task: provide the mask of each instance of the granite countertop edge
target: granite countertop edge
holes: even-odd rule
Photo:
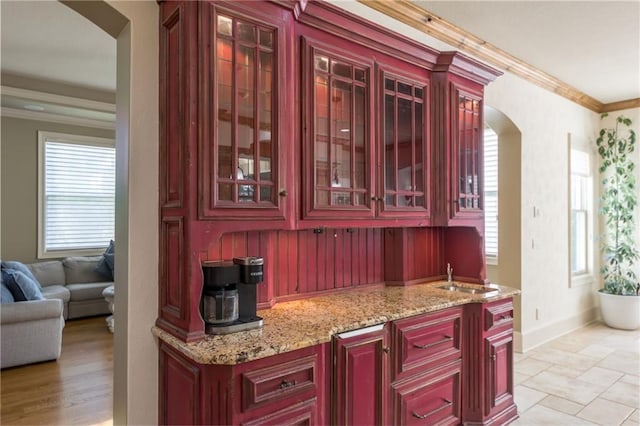
[[[453,292],[437,288],[447,282],[440,281],[408,286],[392,286],[349,290],[343,292],[316,296],[300,300],[281,302],[269,309],[259,311],[258,315],[263,317],[264,325],[261,329],[216,336],[208,335],[200,341],[187,343],[156,326],[150,331],[159,339],[199,364],[234,365],[329,342],[334,335],[345,332],[470,303],[487,303],[521,294],[520,290],[498,285],[499,295],[489,298],[467,293]]]

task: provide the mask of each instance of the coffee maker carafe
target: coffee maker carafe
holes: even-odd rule
[[[257,303],[257,286],[263,279],[263,268],[264,260],[260,257],[237,257],[230,261],[211,261],[202,263],[204,281],[203,286],[201,305],[201,313],[205,323],[205,333],[210,334],[227,334],[261,327],[263,323],[262,319],[256,315]]]

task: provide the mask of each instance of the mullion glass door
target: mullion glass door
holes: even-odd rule
[[[427,208],[425,191],[426,137],[426,121],[425,101],[426,87],[422,84],[414,83],[385,74],[383,81],[383,110],[382,151],[384,170],[384,211],[411,211],[418,210],[424,212]]]
[[[274,206],[276,202],[275,178],[277,180],[274,119],[275,61],[275,31],[231,16],[220,14],[216,18],[215,73],[217,97],[215,122],[217,130],[214,149],[215,161],[214,184],[212,188],[216,206],[232,205],[251,206]]]
[[[457,99],[458,116],[456,149],[457,153],[457,197],[455,201],[458,211],[462,212],[482,209],[481,191],[482,191],[480,163],[482,130],[481,123],[481,102],[478,98],[458,92]]]
[[[368,124],[367,107],[368,70],[344,60],[313,51],[313,102],[314,124],[313,144],[314,208],[325,209],[369,209],[369,204],[366,174],[368,170],[366,141]]]

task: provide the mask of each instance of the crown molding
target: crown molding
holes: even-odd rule
[[[363,4],[450,45],[465,53],[469,54],[488,64],[518,76],[536,85],[559,95],[595,112],[604,112],[636,107],[640,107],[640,98],[626,101],[605,104],[556,78],[513,56],[501,49],[450,23],[426,10],[415,5],[407,0],[356,0]]]
[[[78,117],[35,111],[6,107],[1,107],[1,117],[19,118],[24,119],[49,122],[72,125],[95,128],[115,130],[115,122],[111,122],[99,120]]]
[[[25,99],[36,102],[50,103],[65,106],[73,107],[102,112],[115,113],[116,109],[114,104],[98,101],[43,92],[7,86],[2,85],[0,88],[1,95]]]
[[[640,108],[640,97],[635,99],[630,99],[628,100],[604,104],[602,110],[598,111],[601,113],[618,111],[628,109],[636,108]]]
[[[49,104],[86,110],[104,113],[115,114],[116,110],[115,104],[81,98],[67,96],[38,91],[7,86],[0,86],[0,95],[5,96],[12,97],[36,103]],[[115,130],[115,115],[113,120],[102,120],[57,113],[53,112],[35,111],[4,106],[0,109],[2,117],[7,117],[49,122],[72,125],[95,128]]]

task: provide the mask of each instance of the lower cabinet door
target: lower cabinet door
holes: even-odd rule
[[[502,332],[486,338],[485,341],[487,358],[486,363],[486,376],[487,380],[485,405],[485,411],[490,417],[513,404],[513,334],[511,328]]]
[[[333,422],[337,425],[381,425],[387,423],[388,368],[388,333],[385,327],[363,329],[363,334],[351,335],[344,337],[334,337],[334,358],[335,362],[333,374]]]
[[[315,398],[311,400],[296,404],[265,416],[247,421],[242,423],[243,425],[250,426],[309,426],[317,423],[316,419],[317,403]]]
[[[413,377],[408,380],[392,385],[393,425],[456,425],[461,423],[461,408],[460,403],[461,385],[460,361],[456,361],[443,368]]]

